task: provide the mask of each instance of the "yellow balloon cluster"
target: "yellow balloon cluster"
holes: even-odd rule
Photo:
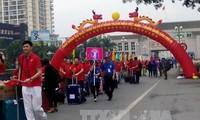
[[[113,14],[112,12],[112,16],[113,20],[118,20],[120,18],[120,14],[118,12],[114,12]]]

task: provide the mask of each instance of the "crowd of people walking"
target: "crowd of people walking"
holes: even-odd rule
[[[57,70],[51,65],[50,61],[46,59],[42,60],[35,54],[32,51],[33,44],[29,41],[25,41],[22,46],[24,53],[19,56],[18,62],[19,66],[15,74],[15,78],[22,80],[22,92],[25,109],[26,116],[28,120],[33,120],[36,116],[43,120],[46,120],[47,118],[46,114],[41,106],[43,98],[41,93],[43,92],[47,97],[49,107],[47,113],[52,113],[58,111],[58,90],[62,89],[63,99],[68,98],[69,87],[73,84],[78,84],[80,87],[81,99],[82,103],[87,102],[87,98],[91,93],[96,103],[100,94],[101,93],[105,93],[109,99],[106,100],[110,101],[114,98],[113,93],[116,88],[118,88],[118,84],[123,83],[123,79],[126,82],[130,82],[130,84],[140,84],[140,80],[142,76],[153,77],[164,76],[164,80],[168,79],[167,72],[173,67],[177,68],[177,61],[174,59],[167,59],[163,58],[161,59],[155,58],[148,60],[140,60],[136,57],[127,61],[122,61],[118,60],[112,61],[109,56],[105,57],[103,61],[97,60],[87,60],[86,57],[82,63],[77,56],[72,59],[64,56],[63,61],[60,65],[59,69]],[[0,66],[4,66],[4,61],[0,58]],[[4,69],[0,70],[0,74],[4,73]]]

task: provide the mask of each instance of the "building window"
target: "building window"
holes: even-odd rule
[[[9,15],[9,12],[4,12],[4,15]]]
[[[18,12],[15,11],[10,11],[10,15],[14,15]]]
[[[8,6],[8,2],[4,2],[4,6]]]
[[[16,1],[13,1],[12,3],[11,1],[11,5],[16,5]]]
[[[25,20],[19,20],[19,23],[25,23]]]
[[[4,7],[4,10],[8,10],[8,7]]]
[[[9,21],[4,21],[5,23],[9,23]]]
[[[18,14],[24,14],[27,13],[23,10],[20,10],[19,9]]]
[[[192,33],[187,33],[187,37],[189,38],[192,37]]]
[[[4,20],[8,20],[8,16],[6,16],[5,15]]]
[[[125,52],[124,54],[124,56],[125,54],[128,59],[129,52]]]
[[[12,24],[17,24],[17,20],[13,20],[9,22]]]
[[[23,1],[18,1],[18,4],[23,4]]]
[[[143,41],[144,40],[147,40],[147,37],[146,36],[142,36]]]
[[[15,10],[16,8],[16,6],[10,6],[10,10]]]
[[[19,19],[24,18],[26,17],[23,15],[19,15],[18,17]]]
[[[17,16],[10,16],[10,19],[17,19]]]
[[[135,42],[131,42],[131,50],[135,50]]]
[[[126,51],[129,50],[128,43],[129,42],[125,42],[124,47],[125,52]]]
[[[132,55],[136,55],[136,53],[134,52],[131,53]]]
[[[122,51],[122,43],[120,43],[122,42],[118,43],[118,51]]]

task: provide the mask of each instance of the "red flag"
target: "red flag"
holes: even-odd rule
[[[6,85],[4,86],[12,87],[16,85],[21,82],[23,81],[17,79],[13,79],[11,80],[10,80],[4,83]]]

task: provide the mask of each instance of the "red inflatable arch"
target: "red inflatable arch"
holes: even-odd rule
[[[51,64],[57,69],[58,69],[60,64],[63,60],[63,56],[68,56],[76,47],[90,38],[94,37],[101,34],[113,32],[130,32],[135,33],[146,36],[158,42],[171,52],[180,64],[187,79],[188,78],[192,78],[193,75],[198,75],[198,73],[190,57],[189,56],[180,44],[175,41],[172,37],[163,31],[158,29],[159,28],[155,27],[163,21],[154,22],[150,19],[147,17],[138,17],[138,15],[137,10],[136,12],[130,13],[129,12],[129,17],[134,18],[133,20],[118,20],[119,13],[113,13],[113,18],[114,20],[102,22],[98,22],[99,19],[102,19],[100,15],[96,15],[93,11],[93,20],[89,20],[85,21],[78,27],[77,27],[73,25],[72,28],[77,30],[78,32],[73,35],[67,40],[63,43],[61,47],[57,50],[53,57],[51,61]],[[149,22],[147,23],[143,23],[140,21],[145,20]],[[87,24],[92,24],[92,25],[85,27],[83,27]]]

